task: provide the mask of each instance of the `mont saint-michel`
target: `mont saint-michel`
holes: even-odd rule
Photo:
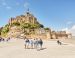
[[[75,58],[75,0],[0,0],[0,58]]]
[[[49,28],[44,27],[44,25],[43,25],[39,22],[38,21],[38,20],[33,14],[28,11],[23,15],[17,16],[14,18],[15,17],[10,18],[8,24],[6,24],[3,28],[2,26],[0,35],[4,37],[8,37],[13,38],[11,37],[16,38],[20,38],[18,37],[25,38],[23,37],[28,38],[36,38],[49,39],[53,39],[66,38],[71,38],[72,36],[72,34],[70,33],[66,33],[66,31],[54,31]]]

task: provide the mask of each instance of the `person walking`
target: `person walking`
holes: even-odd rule
[[[30,43],[28,38],[26,39],[25,40],[25,50],[27,48],[28,50],[29,46],[29,42]]]
[[[31,39],[29,40],[30,48],[33,49],[33,40]]]
[[[38,44],[40,48],[41,50],[42,48],[43,43],[42,39],[40,39],[38,40]]]
[[[38,43],[38,39],[37,38],[33,40],[33,44],[35,49],[37,49]]]

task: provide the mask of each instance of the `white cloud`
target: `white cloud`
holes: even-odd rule
[[[30,4],[27,2],[25,2],[24,5],[25,8],[28,8]]]
[[[66,33],[71,33],[69,29],[67,28],[63,28],[62,31],[66,31]]]
[[[62,31],[67,31],[68,29],[69,28],[66,28],[62,29]]]
[[[75,35],[75,26],[74,24],[70,30],[74,37]]]
[[[62,31],[66,31],[68,33],[72,33],[73,36],[75,36],[75,25],[74,25],[70,28],[66,28],[62,29]]]
[[[8,5],[8,2],[7,4],[5,0],[2,0],[2,7],[3,7],[9,10],[10,9],[12,9],[12,7]]]
[[[1,0],[1,4],[2,6],[6,6],[7,4],[5,0]]]
[[[70,21],[67,22],[68,25],[73,23]]]
[[[5,6],[8,4],[5,2],[3,2],[2,5]]]
[[[74,29],[75,31],[75,25],[73,25],[71,29]]]
[[[7,7],[5,8],[9,10],[13,8],[9,6],[8,6],[5,6]]]

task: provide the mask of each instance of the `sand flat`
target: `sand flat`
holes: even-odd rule
[[[24,41],[23,40],[14,40],[14,41],[12,41],[12,42],[10,41],[10,42],[6,42],[4,43],[4,42],[0,43],[0,58],[75,58],[75,45],[73,43],[70,43],[70,41],[67,40],[67,41],[66,40],[65,41],[63,40],[62,41],[64,41],[63,43],[65,43],[64,45],[59,45],[56,43],[56,40],[44,41],[43,50],[37,51],[36,49],[24,49]],[[66,44],[66,45],[65,45]]]

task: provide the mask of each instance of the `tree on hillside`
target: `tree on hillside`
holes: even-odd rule
[[[12,23],[12,26],[20,26],[20,23],[19,22],[16,22]]]
[[[0,31],[0,36],[1,34],[1,29]]]
[[[34,29],[41,28],[45,27],[41,24],[37,24],[25,23],[21,23],[21,25],[20,25],[22,30],[23,30],[25,34],[28,30],[33,30],[34,32]]]
[[[0,36],[3,28],[4,27],[1,27],[0,30]]]
[[[46,30],[51,30],[48,28],[43,28]]]
[[[22,29],[29,28],[30,26],[30,24],[28,23],[23,23],[20,25]]]
[[[0,36],[1,34],[1,28],[0,30]]]
[[[29,28],[33,29],[40,28],[41,25],[39,24],[31,24],[31,27]]]
[[[31,25],[28,23],[23,23],[20,25],[22,30],[25,32],[26,32],[26,29],[29,29]]]
[[[30,26],[31,29],[37,28],[37,25],[35,24],[31,24],[31,28]]]
[[[2,28],[1,33],[4,34],[9,32],[9,25],[7,24]]]
[[[41,28],[43,28],[45,27],[41,24],[39,24]]]

